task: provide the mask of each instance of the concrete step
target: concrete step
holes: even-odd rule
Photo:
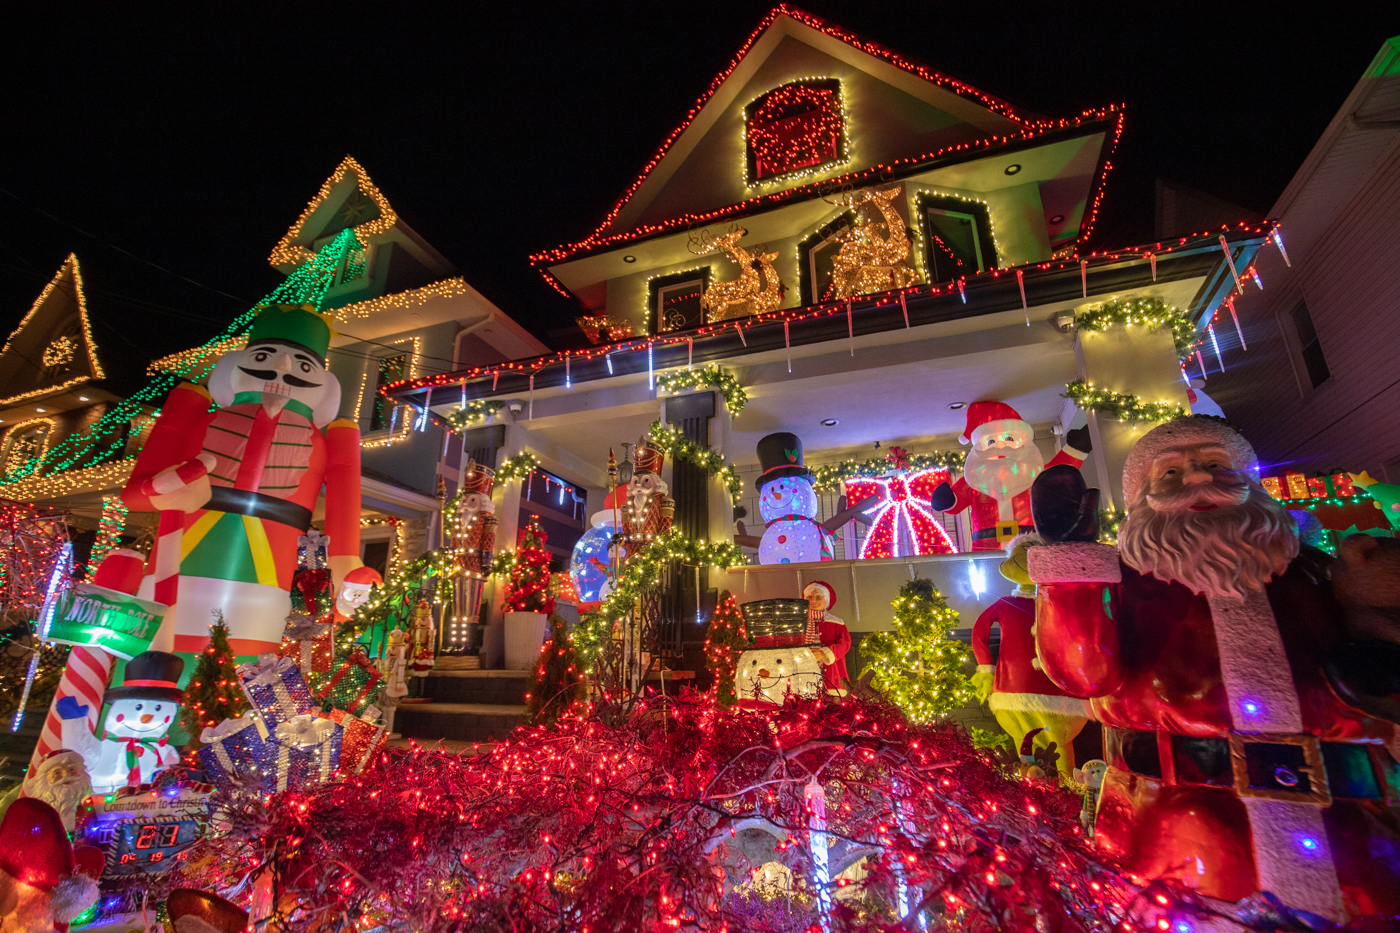
[[[530,671],[498,670],[433,670],[426,679],[425,694],[436,702],[499,705],[523,705],[531,675]]]
[[[405,738],[417,739],[420,744],[428,744],[440,739],[475,743],[504,740],[515,727],[523,723],[526,709],[525,705],[446,702],[400,705],[395,713],[394,729]]]

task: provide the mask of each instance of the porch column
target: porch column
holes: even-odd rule
[[[701,568],[697,574],[694,568],[678,566],[672,568],[674,585],[667,594],[666,609],[678,628],[682,667],[703,673],[703,628],[695,623],[711,614],[715,603],[715,594],[710,590],[708,568]],[[687,461],[673,459],[670,493],[675,502],[674,527],[684,535],[700,541],[708,541],[710,536],[710,477],[703,469]],[[665,420],[692,442],[704,446],[710,446],[710,421],[716,414],[715,392],[706,391],[665,399]]]

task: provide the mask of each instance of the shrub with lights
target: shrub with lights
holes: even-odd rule
[[[505,612],[520,612],[551,613],[554,609],[554,600],[550,593],[550,555],[543,546],[548,537],[535,518],[522,530],[513,565],[510,570],[503,605]]]
[[[738,660],[748,641],[741,612],[736,598],[727,590],[720,594],[716,610],[707,627],[704,646],[707,667],[715,679],[713,690],[719,705],[727,708],[738,702],[734,684]]]
[[[584,697],[585,691],[577,654],[570,636],[568,622],[561,616],[553,613],[550,617],[551,637],[542,648],[532,675],[531,685],[526,696],[526,722],[533,725],[553,723]]]
[[[872,684],[902,709],[912,721],[920,723],[932,722],[968,702],[972,695],[963,667],[967,655],[962,645],[947,636],[957,626],[958,613],[950,607],[930,579],[918,578],[903,585],[893,605],[894,615],[891,631],[871,633],[860,642],[860,651],[873,675]]]

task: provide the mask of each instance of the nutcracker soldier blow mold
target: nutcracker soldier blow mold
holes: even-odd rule
[[[971,444],[961,477],[953,484],[942,483],[933,493],[931,504],[936,511],[955,514],[971,507],[972,550],[994,551],[1003,549],[1016,536],[1033,530],[1029,490],[1034,479],[1046,468],[1064,464],[1079,468],[1091,449],[1088,427],[1071,430],[1066,435],[1066,446],[1047,463],[1034,442],[1034,430],[1013,408],[999,401],[977,401],[968,406],[965,431],[959,439],[962,444]]]
[[[140,595],[171,605],[154,645],[189,654],[203,649],[214,610],[222,611],[230,630],[230,644],[241,659],[277,650],[290,606],[289,589],[297,561],[297,540],[310,526],[311,512],[324,488],[330,567],[336,591],[348,572],[361,565],[359,554],[360,468],[359,430],[352,420],[336,420],[341,394],[337,379],[324,366],[332,331],[325,318],[308,306],[264,306],[254,320],[246,349],[228,352],[215,364],[207,389],[185,383],[172,390],[122,495],[130,509],[161,511],[158,538]]]
[[[1087,698],[1105,729],[1105,773],[1095,828],[1096,842],[1144,878],[1171,875],[1207,896],[1234,902],[1265,889],[1292,907],[1333,920],[1400,913],[1400,840],[1395,809],[1400,770],[1385,745],[1394,741],[1395,726],[1341,703],[1328,687],[1321,663],[1346,630],[1322,552],[1300,548],[1295,520],[1257,481],[1258,462],[1250,443],[1222,419],[1194,415],[1168,422],[1143,435],[1127,457],[1122,483],[1127,512],[1117,549],[1096,542],[1096,495],[1071,466],[1048,469],[1034,482],[1032,504],[1038,533],[1049,543],[1029,550],[1029,575],[1038,584],[1036,652],[1048,677],[1072,695]]]

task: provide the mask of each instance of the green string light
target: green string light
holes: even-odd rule
[[[711,363],[699,369],[680,370],[657,375],[655,380],[658,389],[670,393],[703,388],[714,388],[720,390],[726,409],[736,418],[742,411],[747,401],[747,395],[735,377],[722,371],[717,364]]]
[[[1078,312],[1075,317],[1077,329],[1090,332],[1103,332],[1115,326],[1141,326],[1152,330],[1169,325],[1178,357],[1183,361],[1191,356],[1198,341],[1198,334],[1187,313],[1168,304],[1160,298],[1148,296],[1114,300],[1091,306]]]

